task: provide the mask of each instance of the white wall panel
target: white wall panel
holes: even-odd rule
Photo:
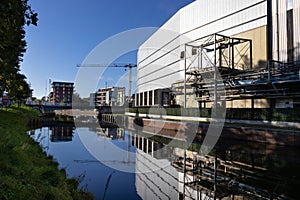
[[[266,25],[267,23],[267,0],[198,0],[188,5],[180,10],[155,33],[139,48],[138,57],[138,79],[137,83],[138,91],[139,92],[166,87],[170,87],[172,83],[183,79],[184,73],[183,71],[173,74],[172,73],[177,70],[183,69],[184,65],[183,62],[177,63],[166,69],[158,70],[169,63],[176,61],[180,58],[180,53],[184,48],[184,43],[215,33],[220,33],[228,36],[233,35]],[[171,53],[174,56],[163,56],[165,52],[174,49]],[[150,85],[151,81],[156,83],[154,88]],[[165,33],[165,30],[172,30],[172,33]],[[180,37],[176,37],[176,34],[181,35]],[[147,76],[143,76],[146,74],[150,74]],[[167,75],[171,73],[168,77]]]
[[[272,54],[273,60],[279,60],[279,42],[278,38],[279,34],[278,23],[278,11],[277,13],[278,8],[277,8],[278,6],[276,2],[278,0],[274,0],[272,3],[272,49]]]
[[[286,5],[286,0],[275,0],[273,1],[272,2],[272,12],[273,40],[273,60],[277,60],[285,62],[287,61],[287,30]]]
[[[287,6],[287,1],[285,0],[278,0],[279,21],[279,37],[280,61],[286,62],[287,60],[287,17],[286,13],[287,9],[286,4]]]
[[[293,3],[293,18],[294,28],[293,26],[294,32],[294,40],[295,54],[294,56],[296,60],[300,61],[300,0],[294,0]]]

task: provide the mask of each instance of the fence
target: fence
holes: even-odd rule
[[[258,120],[277,121],[296,122],[300,122],[300,108],[226,108],[226,119],[230,119],[253,120]],[[207,108],[197,109],[199,108],[185,108],[187,109],[179,108],[170,108],[156,107],[158,108],[152,107],[142,107],[138,108],[130,108],[125,111],[135,113],[137,112],[143,114],[162,114],[162,110],[163,108],[166,115],[179,116],[202,117],[211,117],[211,109]]]

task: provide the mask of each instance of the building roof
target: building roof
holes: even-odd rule
[[[52,82],[52,85],[57,83],[60,84],[65,84],[74,85],[74,83],[72,82],[65,82],[56,81]]]

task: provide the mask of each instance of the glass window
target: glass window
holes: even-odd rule
[[[158,90],[155,90],[154,93],[154,105],[157,105],[159,101],[158,92]]]
[[[148,98],[147,95],[148,97],[147,92],[144,92],[144,106],[147,106],[147,102]]]
[[[140,104],[142,107],[143,103],[143,93],[140,93]]]
[[[153,93],[152,95],[153,91],[149,91],[149,104],[151,107],[152,103],[152,99]]]

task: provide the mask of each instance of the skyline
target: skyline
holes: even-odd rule
[[[24,56],[21,65],[21,73],[24,73],[33,90],[33,96],[40,98],[50,93],[49,80],[54,81],[61,81],[74,82],[78,69],[77,65],[82,63],[88,55],[98,44],[115,35],[122,32],[134,29],[146,27],[159,27],[165,23],[169,18],[181,8],[194,1],[192,0],[175,1],[169,0],[160,1],[158,0],[148,1],[144,0],[140,1],[125,1],[117,0],[100,2],[96,0],[92,0],[87,3],[82,0],[76,1],[44,1],[30,0],[29,3],[34,11],[38,13],[38,27],[31,26],[25,27],[26,33],[27,50]],[[124,75],[124,69],[117,68],[113,69],[111,68],[105,72],[105,76],[99,81],[99,87],[114,86],[117,80]],[[136,50],[126,54],[117,59],[115,63],[123,63],[136,64]],[[136,76],[135,70],[133,70],[133,77]]]

